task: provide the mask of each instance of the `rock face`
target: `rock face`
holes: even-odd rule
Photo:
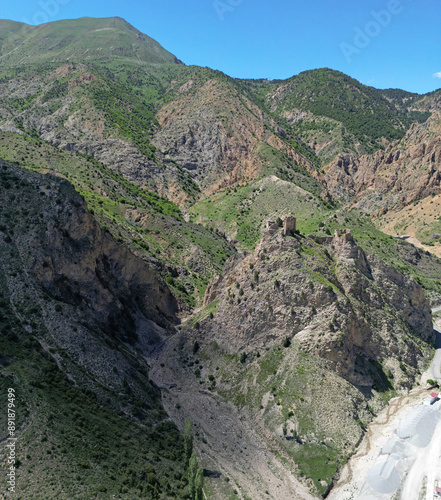
[[[223,274],[208,287],[205,297],[205,307],[195,328],[184,332],[180,340],[182,367],[188,366],[187,373],[180,375],[186,390],[188,385],[208,387],[222,401],[233,402],[243,419],[249,422],[268,450],[277,445],[280,454],[295,460],[301,473],[313,480],[317,493],[324,494],[338,467],[335,456],[344,457],[353,452],[363,433],[364,427],[393,391],[411,387],[432,351],[433,333],[430,307],[417,283],[374,256],[364,252],[349,231],[342,230],[329,237],[284,236],[281,228],[271,223],[253,253],[229,261]],[[204,437],[216,432],[209,417],[202,419],[205,409],[198,405],[195,421],[200,421],[200,431]],[[307,465],[311,453],[330,466],[319,477]],[[242,463],[233,445],[229,457],[230,463]],[[224,467],[228,452],[219,450],[220,462]],[[187,415],[196,413],[178,398]],[[222,408],[222,419],[234,419],[232,415]],[[258,471],[252,470],[258,482]]]
[[[374,383],[368,374],[358,369],[358,358],[389,360],[392,365],[394,358],[400,357],[413,368],[417,368],[422,355],[418,342],[431,343],[433,339],[430,307],[420,286],[410,277],[402,274],[373,255],[367,255],[348,232],[337,233],[324,244],[317,244],[310,238],[284,238],[280,230],[267,232],[253,254],[247,257],[207,289],[205,300],[206,304],[219,299],[221,303],[218,311],[219,325],[214,322],[211,332],[221,329],[225,334],[217,340],[231,351],[256,350],[286,337],[299,340],[305,348],[330,362],[329,366],[352,383],[370,386]],[[407,347],[408,342],[416,343],[413,350]]]
[[[177,310],[176,301],[164,284],[160,284],[153,270],[147,267],[144,262],[124,247],[117,244],[109,234],[101,229],[88,211],[85,203],[76,198],[77,207],[66,207],[58,212],[56,221],[48,219],[41,247],[37,242],[30,242],[39,251],[31,262],[29,270],[34,274],[37,281],[52,298],[89,311],[96,323],[101,324],[110,335],[124,335],[124,340],[136,340],[142,333],[146,320],[161,323],[173,321]],[[53,197],[53,193],[49,190],[44,196]]]
[[[260,153],[263,146],[274,148],[293,161],[317,174],[311,164],[283,139],[287,132],[280,128],[274,120],[228,84],[212,79],[200,85],[186,83],[176,91],[176,98],[162,107],[158,114],[160,127],[153,140],[154,145],[169,159],[173,160],[191,172],[204,191],[212,192],[245,181],[259,178],[265,165],[265,157]]]
[[[335,197],[347,201],[351,201],[358,207],[370,213],[374,213],[383,209],[401,207],[426,196],[439,194],[441,190],[440,186],[441,178],[441,113],[437,110],[425,123],[412,125],[403,139],[397,143],[389,146],[383,151],[379,151],[372,155],[365,155],[358,158],[349,155],[339,157],[325,168],[326,172],[325,181],[328,191]]]
[[[68,182],[55,176],[33,173],[0,161],[0,385],[3,391],[12,386],[17,393],[17,436],[26,452],[20,472],[21,489],[26,498],[76,498],[80,488],[86,499],[98,495],[97,486],[108,473],[115,479],[106,483],[106,496],[134,497],[156,495],[146,489],[146,469],[155,482],[162,477],[157,463],[164,463],[164,470],[179,479],[186,474],[181,437],[162,406],[160,390],[149,380],[150,366],[142,354],[151,352],[172,333],[176,302],[167,288],[141,260],[122,247],[97,225],[81,197]],[[177,480],[171,489],[168,480],[163,492],[164,498],[180,498],[183,487]],[[111,456],[123,457],[130,465],[130,472],[120,471],[120,460],[115,465]],[[81,487],[72,478],[73,471],[81,472]],[[7,415],[1,414],[0,423],[5,429]],[[59,478],[57,488],[51,484],[51,476]],[[62,459],[53,460],[54,453],[61,453]],[[157,429],[167,429],[163,439]],[[133,483],[134,477],[139,475],[139,483]],[[1,452],[6,453],[4,439]]]
[[[64,64],[51,71],[42,72],[31,79],[12,79],[5,83],[0,83],[0,93],[8,97],[0,101],[0,116],[3,121],[2,130],[22,133],[22,129],[35,131],[39,137],[57,147],[91,156],[137,185],[149,188],[181,205],[186,205],[200,191],[210,193],[219,189],[259,178],[267,167],[275,171],[282,166],[292,169],[304,167],[318,179],[320,175],[312,163],[301,154],[287,134],[272,118],[240,93],[231,83],[207,78],[203,69],[195,70],[195,81],[180,75],[180,65],[172,69],[180,83],[173,81],[162,90],[167,96],[167,104],[160,101],[151,104],[155,109],[155,116],[151,115],[145,102],[140,100],[136,88],[125,90],[120,99],[124,99],[124,110],[114,109],[115,102],[112,92],[121,91],[120,86],[112,88],[113,82],[105,77],[100,70],[92,65],[76,64]],[[18,114],[10,105],[17,99],[25,99],[32,103]],[[134,121],[140,114],[144,121],[140,124],[118,123],[126,113]]]
[[[177,305],[175,298],[144,261],[116,243],[108,233],[100,228],[88,210],[84,201],[67,181],[53,176],[35,174],[2,162],[0,195],[2,199],[1,251],[3,256],[5,269],[9,269],[8,290],[14,301],[23,300],[27,288],[35,293],[33,299],[42,309],[45,326],[53,337],[44,341],[53,342],[67,351],[77,363],[108,384],[119,386],[122,382],[122,377],[112,370],[112,363],[116,363],[122,373],[131,371],[130,362],[119,352],[104,346],[119,341],[151,350],[163,336],[172,331]],[[88,345],[89,355],[84,350],[84,345]],[[40,299],[42,294],[48,301]]]

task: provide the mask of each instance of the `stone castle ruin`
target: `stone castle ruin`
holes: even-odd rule
[[[338,239],[341,242],[351,242],[355,240],[351,234],[351,230],[349,229],[339,229],[341,230],[336,229],[334,233],[334,239]]]
[[[336,229],[333,236],[327,236],[307,235],[315,241],[320,244],[345,243],[354,242],[354,239],[351,233],[351,230],[347,228],[343,229]],[[286,236],[294,235],[296,232],[296,217],[288,216],[283,221],[283,235]],[[280,229],[278,224],[274,221],[267,220],[266,227],[267,231],[274,232]]]
[[[294,235],[296,231],[296,218],[291,216],[287,217],[283,220],[283,235],[285,236]],[[279,229],[279,225],[274,221],[267,221],[266,225],[266,229],[269,231],[274,231]]]
[[[296,218],[291,216],[286,218],[283,221],[283,235],[285,236],[294,235],[296,231]]]
[[[343,243],[354,242],[354,239],[351,233],[351,229],[336,229],[333,236],[327,236],[307,235],[317,243],[322,244]]]

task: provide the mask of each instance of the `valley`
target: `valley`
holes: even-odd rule
[[[397,89],[379,90],[329,68],[303,72],[286,80],[237,79],[207,67],[188,66],[122,18],[62,20],[34,26],[2,20],[0,26],[0,386],[4,394],[12,386],[17,394],[17,498],[40,499],[138,498],[195,500],[356,498],[364,486],[365,475],[400,417],[439,379],[439,367],[428,375],[428,366],[440,358],[432,323],[441,300],[441,236],[440,90],[423,96]],[[4,465],[7,419],[0,414],[0,448]],[[417,464],[414,484],[421,484]]]

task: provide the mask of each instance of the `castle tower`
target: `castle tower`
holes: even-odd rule
[[[283,224],[283,235],[285,236],[292,235],[295,233],[296,229],[296,218],[294,217],[288,217],[284,219]]]

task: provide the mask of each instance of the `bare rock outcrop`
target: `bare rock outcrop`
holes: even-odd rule
[[[360,358],[367,360],[389,360],[392,369],[406,386],[410,383],[408,378],[402,375],[395,360],[399,358],[416,371],[424,356],[424,344],[431,344],[433,337],[430,307],[420,286],[411,278],[401,273],[375,256],[366,254],[347,231],[337,232],[333,238],[326,238],[324,244],[317,243],[311,238],[283,237],[281,230],[267,232],[253,254],[247,257],[209,287],[206,293],[206,304],[220,299],[220,306],[215,321],[207,325],[209,334],[231,351],[254,350],[280,342],[286,337],[299,340],[306,349],[329,361],[329,366],[351,382],[368,387],[375,383],[369,373],[358,368]],[[216,335],[220,330],[224,334]]]
[[[133,376],[133,360],[119,349],[124,343],[130,350],[136,346],[146,352],[154,349],[156,345],[173,332],[178,304],[168,288],[145,262],[117,243],[95,220],[81,197],[66,180],[50,175],[35,174],[2,161],[0,197],[2,201],[0,251],[2,255],[2,269],[7,277],[8,294],[17,310],[31,300],[39,319],[28,326],[29,331],[47,344],[64,350],[74,362],[102,383],[112,387],[121,387],[126,375],[137,391],[149,390],[147,386],[142,389]],[[147,374],[147,367],[143,365],[142,370]]]
[[[366,212],[373,213],[385,208],[401,207],[421,198],[441,193],[441,135],[441,113],[437,110],[425,123],[412,125],[404,138],[395,144],[391,144],[383,151],[379,151],[371,155],[364,155],[358,158],[350,155],[339,157],[326,167],[325,184],[332,196],[351,202]]]

